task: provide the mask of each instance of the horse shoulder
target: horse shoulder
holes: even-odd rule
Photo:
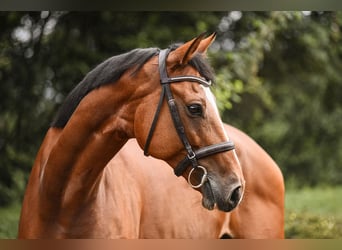
[[[103,176],[100,185],[98,201],[98,209],[103,211],[101,218],[101,221],[106,221],[106,227],[110,227],[111,235],[109,238],[139,238],[142,211],[143,207],[144,191],[141,187],[145,181],[143,175],[143,166],[140,166],[135,156],[137,152],[134,152],[134,148],[130,149],[130,140],[109,162],[105,167]]]

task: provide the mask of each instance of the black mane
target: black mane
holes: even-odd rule
[[[108,84],[113,83],[118,80],[128,69],[134,69],[134,73],[138,71],[150,58],[158,54],[160,50],[157,48],[150,48],[146,49],[136,49],[124,54],[114,56],[106,60],[97,66],[87,74],[84,78],[68,95],[64,101],[53,121],[51,127],[63,128],[66,124],[81,101],[88,93],[95,89]],[[208,80],[213,80],[213,72],[211,68],[203,58],[203,57],[197,54],[189,63],[192,66],[205,78]],[[170,46],[171,51],[179,46],[177,45]]]

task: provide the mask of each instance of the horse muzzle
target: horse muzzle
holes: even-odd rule
[[[223,190],[218,189],[214,182],[209,179],[203,184],[202,188],[202,192],[203,196],[202,203],[203,207],[209,210],[213,210],[216,204],[217,209],[226,212],[230,212],[239,205],[242,200],[243,196],[243,188],[242,183],[238,182],[231,184]]]

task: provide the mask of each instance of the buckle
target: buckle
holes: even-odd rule
[[[191,152],[190,150],[187,156],[187,157],[191,162],[196,156],[195,152],[191,150]]]

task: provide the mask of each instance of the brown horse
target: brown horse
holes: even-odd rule
[[[209,211],[201,206],[201,195],[193,190],[184,179],[174,177],[171,170],[165,162],[150,157],[146,158],[134,140],[129,140],[116,156],[108,164],[106,169],[109,185],[105,187],[108,199],[112,201],[97,209],[102,209],[103,214],[108,213],[105,217],[110,219],[114,237],[139,238],[219,238],[223,237],[244,238],[284,238],[284,185],[282,175],[278,167],[268,154],[253,140],[244,133],[233,127],[225,124],[225,129],[235,143],[237,152],[246,181],[245,194],[241,204],[231,212],[227,213],[217,210]]]
[[[182,45],[163,50],[155,49],[139,49],[108,59],[90,72],[85,77],[68,96],[47,133],[38,153],[30,176],[23,203],[19,227],[19,238],[65,238],[88,237],[115,237],[108,225],[110,219],[105,218],[98,207],[114,201],[107,197],[106,190],[110,184],[105,166],[130,138],[135,138],[145,153],[165,161],[174,169],[176,174],[187,178],[190,185],[202,194],[202,205],[208,209],[216,208],[227,212],[233,210],[241,201],[245,187],[243,173],[232,142],[226,134],[209,88],[213,75],[210,67],[205,60],[205,52],[215,37],[214,34],[206,38],[202,35]]]

